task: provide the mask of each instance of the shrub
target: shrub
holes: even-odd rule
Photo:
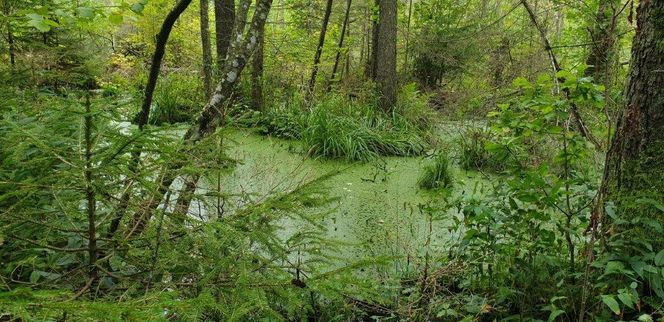
[[[197,78],[187,75],[173,73],[167,75],[159,80],[155,93],[153,105],[150,119],[150,123],[158,125],[164,123],[171,123],[188,122],[201,108],[204,101],[204,96],[201,87],[201,83]]]
[[[419,155],[424,151],[428,144],[415,127],[399,124],[385,115],[372,109],[355,105],[349,102],[337,98],[320,104],[305,118],[302,136],[303,144],[308,153],[325,157],[343,159],[350,161],[367,161],[379,156],[406,156]]]
[[[488,169],[498,171],[502,169],[502,162],[500,162],[500,157],[495,154],[488,151],[486,147],[489,135],[488,131],[480,129],[470,129],[463,134],[459,143],[460,148],[459,163],[462,169],[467,170],[473,170]]]
[[[433,189],[448,188],[452,186],[453,182],[453,178],[449,166],[449,161],[447,155],[439,151],[432,159],[429,164],[425,165],[424,170],[418,182],[419,187],[423,189]]]

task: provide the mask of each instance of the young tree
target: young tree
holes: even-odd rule
[[[312,71],[308,86],[309,91],[309,95],[312,95],[315,85],[317,75],[326,35],[327,29],[332,8],[333,0],[327,0],[324,17],[323,18],[321,30],[319,36],[318,46],[317,46],[313,64]]]
[[[352,0],[347,0],[347,4],[343,23],[339,41],[338,45],[338,49],[336,54],[335,61],[332,72],[330,78],[330,86],[332,81],[334,81],[335,76],[337,72],[341,55],[347,28],[349,20],[351,6]],[[328,90],[332,87],[328,86]]]
[[[397,24],[397,5],[396,0],[379,0],[379,19],[377,43],[374,49],[376,53],[375,57],[376,61],[376,80],[378,84],[380,94],[379,105],[382,110],[389,113],[394,109],[397,99],[396,50]]]
[[[253,52],[252,67],[251,81],[252,87],[252,95],[251,99],[253,108],[257,110],[263,110],[263,83],[264,61],[264,25],[259,27],[257,34],[258,34],[258,43],[256,47],[254,54]]]
[[[209,0],[200,0],[200,27],[202,51],[203,77],[205,96],[208,100],[212,89],[212,61],[211,44],[209,30],[209,16],[208,12],[209,8]]]

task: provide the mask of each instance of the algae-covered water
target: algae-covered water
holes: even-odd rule
[[[328,197],[334,200],[310,211],[324,211],[328,214],[318,222],[325,228],[325,237],[341,242],[334,256],[348,259],[375,258],[381,256],[401,256],[407,266],[411,258],[421,257],[423,249],[440,250],[456,236],[448,229],[455,210],[450,210],[435,220],[430,220],[429,212],[425,210],[428,205],[440,206],[445,198],[439,193],[434,193],[419,189],[417,182],[427,157],[389,157],[365,163],[353,163],[309,158],[300,152],[299,142],[282,140],[258,135],[248,130],[232,130],[225,135],[224,142],[228,156],[240,162],[234,167],[206,184],[210,190],[220,189],[227,197],[222,203],[225,214],[245,205],[259,203],[276,194],[292,191],[304,184],[310,183],[325,191]],[[470,189],[480,179],[476,173],[453,169],[455,180],[454,195]],[[285,220],[281,223],[284,235],[291,235],[306,225],[305,221]],[[217,203],[208,201],[208,212],[217,211]]]

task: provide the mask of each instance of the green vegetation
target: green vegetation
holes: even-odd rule
[[[0,321],[659,321],[664,319],[664,121],[663,96],[662,1],[518,1],[513,3],[497,0],[340,1],[200,0],[1,0],[0,5],[0,295]]]
[[[432,159],[430,163],[423,168],[423,172],[418,182],[419,188],[428,189],[450,188],[453,183],[453,177],[450,171],[448,157],[439,151]]]

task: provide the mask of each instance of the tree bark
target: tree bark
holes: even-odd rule
[[[11,19],[9,19],[11,13],[11,9],[9,1],[5,1],[4,12],[7,19],[6,25],[7,31],[8,52],[9,54],[10,64],[13,68],[15,64],[15,45],[14,38],[11,26]]]
[[[319,68],[320,61],[323,49],[326,34],[330,16],[332,8],[333,0],[327,0],[325,11],[322,23],[321,31],[319,35],[319,40],[314,59],[311,76],[309,82],[308,87],[309,95],[313,94],[314,89]]]
[[[92,149],[93,145],[92,138],[92,130],[93,124],[90,97],[88,93],[86,97],[85,110],[86,113],[84,119],[85,167],[84,173],[86,197],[86,207],[88,226],[88,272],[91,285],[95,284],[98,278],[98,274],[97,261],[98,257],[96,223],[96,196],[93,184],[93,172]]]
[[[376,48],[378,43],[380,20],[378,16],[370,8],[369,12],[369,16],[371,21],[371,37],[367,38],[368,46],[368,56],[367,63],[365,71],[365,77],[372,80],[376,81],[376,70],[377,52]],[[380,7],[379,2],[382,0],[374,0],[374,9]]]
[[[343,23],[340,38],[338,44],[338,49],[336,54],[335,61],[332,72],[330,78],[330,86],[332,82],[333,82],[338,69],[340,59],[342,51],[347,28],[349,19],[352,0],[347,0],[347,4]],[[328,91],[332,87],[328,86]]]
[[[259,111],[263,111],[263,83],[264,61],[264,24],[258,31],[258,43],[254,53],[253,52],[252,67],[251,81],[252,87],[252,104],[254,109]]]
[[[218,71],[220,75],[223,69],[223,64],[226,58],[231,40],[231,37],[234,26],[235,16],[235,5],[234,0],[214,0],[215,25],[217,65]]]
[[[397,101],[396,47],[397,27],[397,5],[396,0],[380,0],[379,5],[379,18],[378,37],[376,45],[374,49],[376,53],[376,80],[378,84],[380,94],[379,103],[379,107],[387,113],[391,113]]]
[[[660,202],[664,202],[664,153],[664,81],[664,1],[642,0],[637,10],[637,27],[632,47],[631,66],[625,94],[625,106],[617,127],[612,144],[607,156],[607,167],[604,180],[609,199],[640,198],[649,194]],[[661,212],[658,217],[659,222],[664,224]]]
[[[209,100],[212,89],[212,60],[211,45],[209,27],[209,0],[200,0],[200,26],[201,38],[202,52],[203,74],[203,81],[206,100]]]

